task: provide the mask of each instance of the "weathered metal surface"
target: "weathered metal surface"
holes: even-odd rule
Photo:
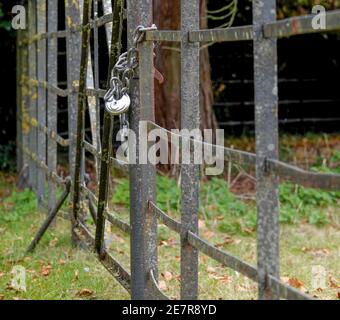
[[[168,30],[159,30],[154,31],[146,31],[145,34],[145,40],[148,41],[159,41],[176,42],[180,42],[182,37],[181,33],[180,31]]]
[[[104,243],[105,221],[104,213],[106,209],[107,205],[110,161],[112,152],[113,117],[105,109],[104,113],[102,145],[102,151],[100,161],[99,193],[97,205],[98,208],[97,213],[97,223],[95,245],[97,252],[101,251]],[[110,60],[109,64],[107,85],[109,86],[113,66],[120,56],[120,43],[123,27],[120,21],[120,13],[123,9],[123,1],[120,0],[115,2],[114,13],[114,17],[115,19],[112,24],[112,35],[110,53]]]
[[[189,131],[200,128],[200,83],[199,52],[200,46],[198,42],[193,43],[189,41],[188,32],[192,30],[199,29],[200,16],[199,12],[200,4],[199,0],[181,0],[181,34],[182,38],[181,45],[181,129],[188,129]],[[198,233],[199,186],[200,176],[200,169],[199,165],[193,164],[192,158],[189,164],[181,164],[181,222],[182,226],[181,239],[181,299],[188,300],[197,299],[198,295],[198,250],[189,244],[187,237],[188,231]]]
[[[56,93],[49,89],[48,88],[47,105],[47,130],[50,134],[47,141],[47,162],[50,171],[57,171],[57,140],[63,141],[63,139],[57,135],[57,114],[58,106]],[[50,85],[57,87],[58,85],[57,70],[58,66],[57,62],[58,56],[58,40],[55,38],[49,38],[47,44],[47,80]],[[47,30],[49,32],[57,32],[58,28],[58,5],[55,0],[47,0],[48,9]],[[48,205],[49,211],[56,206],[56,187],[53,181],[50,178],[49,182],[48,193]],[[54,136],[57,139],[53,139]]]
[[[77,1],[65,0],[65,11],[66,43],[67,65],[67,87],[69,91],[68,98],[68,125],[70,145],[69,152],[69,164],[70,174],[73,178],[74,176],[76,141],[77,137],[76,136],[77,114],[78,99],[77,92],[73,89],[79,87],[79,76],[81,39],[79,33],[72,32],[75,26],[79,24],[80,22],[79,4]]]
[[[208,243],[204,240],[190,231],[188,234],[188,240],[191,245],[211,258],[219,262],[223,265],[236,271],[242,274],[255,281],[257,281],[258,277],[257,269],[253,266],[242,260],[230,254],[219,249]]]
[[[141,155],[137,147],[136,158],[136,164],[130,164],[130,209],[131,237],[131,266],[132,288],[132,300],[153,299],[148,278],[149,271],[153,270],[157,280],[157,219],[148,211],[148,202],[154,200],[155,196],[155,168],[147,160],[146,164],[140,164]],[[137,143],[146,137],[141,137],[139,132],[140,120],[149,120],[154,121],[154,76],[153,53],[153,44],[150,42],[144,42],[138,46],[139,52],[139,70],[140,78],[137,77],[131,81],[130,94],[131,98],[130,117],[130,128],[135,132]],[[152,25],[152,0],[127,0],[127,13],[128,47],[131,48],[133,41],[133,32],[139,24],[147,27]],[[136,146],[130,145],[129,150],[132,151]]]
[[[104,249],[100,256],[97,256],[98,259],[102,264],[119,283],[130,293],[131,291],[131,279],[130,275],[123,266]],[[81,240],[91,251],[94,250],[94,237],[86,227],[85,225],[80,222],[76,230],[76,234],[79,240]]]
[[[90,28],[84,28],[82,33],[80,65],[79,87],[78,98],[78,103],[76,125],[77,125],[76,132],[75,159],[75,163],[73,179],[73,217],[75,226],[78,223],[80,211],[81,194],[80,190],[83,180],[83,168],[82,168],[84,157],[83,143],[85,136],[85,115],[86,93],[87,70],[88,64],[89,45],[90,35]],[[84,27],[88,24],[91,14],[91,6],[92,0],[84,0],[82,22]]]
[[[177,221],[169,216],[160,209],[157,205],[150,201],[149,203],[150,209],[155,216],[165,225],[172,230],[180,234],[181,230],[181,224]]]
[[[114,213],[108,211],[108,207],[107,209],[106,207],[103,214],[105,219],[113,225],[120,229],[122,231],[128,234],[132,233],[131,232],[131,228],[130,225],[123,221],[117,218]],[[97,203],[98,203],[98,198],[94,195],[92,191],[90,191],[87,187],[83,186],[81,186],[82,191],[91,202],[92,204]],[[95,212],[94,216],[98,217],[97,210],[94,205],[93,205]],[[97,222],[97,217],[96,220]]]
[[[34,164],[35,162],[35,166],[38,166],[44,170],[49,179],[53,179],[53,181],[59,185],[63,185],[65,184],[65,180],[59,176],[56,172],[50,171],[47,165],[43,162],[39,161],[39,160],[36,154],[30,151],[30,149],[23,145],[20,146],[23,151]]]
[[[268,282],[268,287],[270,287],[273,292],[279,292],[279,296],[283,299],[292,300],[314,300],[312,297],[284,283],[278,279],[272,276],[269,276],[267,280]]]
[[[269,23],[275,21],[276,17],[276,0],[255,0],[253,4],[254,42],[254,67],[255,101],[256,145],[257,160],[256,165],[257,236],[258,271],[259,299],[273,299],[278,298],[278,293],[273,291],[267,286],[266,277],[270,274],[278,278],[279,276],[279,198],[278,177],[274,174],[270,174],[266,171],[265,158],[278,159],[278,91],[277,68],[277,45],[275,39],[267,39],[263,38],[262,28],[265,23]]]
[[[326,12],[326,29],[317,29],[313,28],[312,22],[316,15],[312,15],[304,16],[294,17],[270,23],[265,23],[263,28],[264,36],[267,38],[280,38],[311,33],[317,33],[331,31],[340,30],[340,10],[335,10]]]
[[[28,56],[29,78],[36,78],[37,72],[36,60],[37,58],[37,43],[31,43],[28,47]],[[36,33],[37,27],[36,6],[36,2],[37,1],[33,0],[28,3],[29,22],[29,37],[31,37]],[[37,91],[36,87],[29,83],[29,115],[32,119],[37,117]],[[29,184],[31,188],[35,191],[37,190],[37,166],[35,162],[31,159],[29,163]],[[37,145],[37,130],[31,126],[29,129],[29,148],[30,152],[36,153]]]
[[[249,26],[234,27],[222,29],[199,30],[189,31],[189,41],[194,42],[227,42],[244,41],[248,41],[253,39],[253,28],[251,25]]]
[[[66,188],[53,208],[52,207],[49,211],[48,217],[45,220],[36,234],[34,238],[28,248],[27,251],[29,253],[33,252],[35,248],[49,227],[56,217],[59,211],[63,205],[67,198],[70,192],[71,185],[71,181],[67,179],[66,184]]]
[[[37,77],[38,81],[46,81],[47,74],[46,71],[46,40],[42,39],[37,42]],[[46,122],[47,108],[46,110],[47,94],[46,89],[38,86],[37,109],[37,120],[41,125],[46,126]],[[46,32],[46,0],[37,0],[37,32],[42,33]],[[43,170],[38,169],[37,174],[37,186],[38,206],[41,207],[40,204],[44,202],[46,196],[45,193],[45,175]],[[40,160],[41,161],[46,163],[46,135],[42,131],[38,130],[37,135],[37,154]]]
[[[310,172],[277,160],[267,159],[266,164],[267,171],[271,174],[275,174],[281,178],[289,181],[295,184],[306,187],[311,188],[318,188],[320,189],[337,191],[340,190],[340,174],[322,173]]]

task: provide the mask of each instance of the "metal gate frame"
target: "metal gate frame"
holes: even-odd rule
[[[181,5],[182,22],[180,31],[146,31],[143,42],[139,44],[139,75],[132,82],[130,95],[132,99],[130,118],[131,128],[138,134],[141,119],[147,121],[150,129],[159,127],[155,124],[153,46],[153,41],[175,41],[181,43],[181,129],[199,129],[199,58],[200,42],[254,41],[254,71],[256,127],[256,154],[224,148],[224,154],[227,161],[256,168],[256,195],[258,215],[258,262],[256,267],[209,244],[198,235],[198,225],[199,165],[189,164],[181,165],[181,221],[173,220],[157,206],[155,181],[156,169],[151,163],[128,165],[110,157],[111,165],[129,173],[130,179],[131,211],[130,226],[105,209],[103,218],[131,236],[131,274],[102,246],[96,253],[99,260],[131,295],[133,299],[168,299],[158,286],[156,231],[157,233],[157,219],[181,236],[181,299],[198,299],[198,252],[205,254],[225,266],[239,272],[258,283],[260,299],[312,299],[308,296],[282,282],[279,276],[279,178],[307,187],[334,190],[340,189],[340,175],[309,172],[279,161],[278,152],[278,121],[277,50],[276,43],[278,38],[308,33],[340,30],[340,11],[331,11],[326,14],[327,30],[313,30],[312,25],[313,16],[297,17],[276,21],[276,0],[253,0],[253,25],[225,29],[199,30],[199,0],[182,0]],[[89,31],[112,22],[114,12],[90,21],[91,0],[84,0],[83,15],[74,1],[65,0],[66,12],[66,30],[59,31],[55,29],[57,1],[49,0],[47,11],[45,0],[30,0],[29,5],[29,32],[20,32],[18,40],[18,80],[18,117],[20,124],[18,143],[22,151],[21,166],[29,169],[29,186],[35,191],[41,205],[45,200],[44,177],[49,178],[49,205],[50,215],[43,227],[46,229],[70,190],[72,184],[74,211],[72,218],[72,229],[74,238],[95,248],[95,238],[78,215],[80,208],[80,198],[88,199],[90,210],[96,223],[98,219],[96,205],[100,205],[96,196],[84,183],[84,172],[81,168],[85,151],[90,152],[100,161],[102,156],[95,146],[84,140],[84,108],[87,95],[102,98],[106,90],[86,87],[86,76],[88,49],[83,43],[89,40]],[[152,25],[152,0],[127,0],[128,42],[131,46],[132,32],[137,25]],[[56,72],[57,38],[67,38],[68,87],[65,91],[57,87]],[[56,131],[56,96],[69,97],[69,139],[63,139]],[[69,147],[72,181],[60,177],[56,172],[56,144]],[[58,202],[55,198],[55,184],[66,186],[66,191]],[[43,122],[44,107],[47,93],[47,124]],[[44,155],[45,146],[39,142],[47,140],[47,164]],[[48,12],[47,31],[42,26]],[[43,53],[47,41],[47,64]],[[98,41],[94,49],[98,51]],[[47,66],[47,74],[43,69]]]

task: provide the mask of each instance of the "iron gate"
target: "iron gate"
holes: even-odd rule
[[[20,31],[18,35],[18,118],[20,122],[18,129],[19,165],[28,171],[28,184],[36,193],[41,207],[46,201],[50,214],[36,236],[29,249],[33,249],[56,215],[69,193],[73,196],[72,232],[74,240],[87,244],[95,251],[98,259],[119,282],[130,292],[133,299],[168,299],[158,286],[156,230],[158,220],[181,236],[181,299],[198,299],[198,252],[202,253],[257,282],[259,286],[259,298],[311,299],[307,295],[283,283],[279,276],[279,178],[307,187],[334,190],[340,189],[340,175],[308,172],[280,161],[278,157],[278,134],[277,39],[300,34],[340,29],[340,11],[328,12],[326,16],[327,30],[314,30],[312,26],[313,16],[296,17],[276,22],[276,0],[253,0],[253,25],[223,29],[199,30],[199,0],[181,0],[181,31],[146,31],[142,42],[138,44],[139,56],[139,76],[132,79],[130,95],[132,100],[130,116],[131,127],[138,136],[140,121],[147,121],[149,128],[159,128],[155,122],[153,94],[154,90],[153,41],[175,41],[181,44],[181,127],[191,130],[199,127],[199,58],[200,44],[205,42],[254,41],[254,67],[256,130],[256,154],[224,148],[224,160],[256,168],[257,189],[258,235],[257,242],[258,262],[256,267],[215,247],[198,236],[198,218],[200,167],[194,164],[181,164],[181,221],[174,220],[157,206],[155,181],[156,169],[152,164],[137,164],[131,164],[123,163],[110,156],[109,145],[100,147],[100,126],[98,114],[99,100],[103,98],[106,90],[99,88],[98,28],[112,24],[112,56],[116,58],[115,45],[120,43],[120,28],[124,13],[127,19],[128,45],[132,45],[132,33],[138,25],[150,26],[153,21],[151,0],[128,0],[126,12],[122,10],[123,0],[115,0],[114,13],[107,6],[102,17],[98,17],[98,0],[65,0],[65,30],[58,30],[58,6],[55,0],[30,0],[28,4],[29,12],[29,31]],[[98,196],[86,186],[84,170],[84,151],[92,153],[106,171],[111,165],[128,173],[130,178],[130,224],[123,222],[107,209],[105,183]],[[131,235],[131,272],[127,271],[103,246],[104,226],[106,220]],[[61,37],[67,41],[67,89],[60,89],[57,80],[57,63],[58,41]],[[57,132],[57,96],[68,98],[69,138],[64,140]],[[70,178],[64,179],[57,174],[57,144],[69,148]],[[93,236],[79,215],[84,198],[88,203],[89,209],[96,224],[96,234]],[[84,118],[86,101],[92,117],[93,138],[91,142],[84,140]],[[94,74],[89,57],[89,40],[91,29],[94,35]],[[56,185],[64,185],[65,191],[57,202],[56,195]],[[93,2],[94,15],[91,20],[91,2]],[[45,181],[48,181],[48,197],[45,191]],[[104,121],[113,121],[106,116]]]

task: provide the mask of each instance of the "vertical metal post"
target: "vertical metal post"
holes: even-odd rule
[[[104,211],[107,205],[107,201],[109,185],[109,173],[112,144],[113,116],[105,110],[104,113],[103,126],[102,147],[100,171],[99,191],[98,198],[98,203],[95,244],[95,248],[98,253],[101,253],[103,247],[105,226],[105,222]],[[113,21],[111,25],[112,29],[111,31],[112,37],[110,43],[110,59],[108,71],[107,87],[110,86],[111,75],[113,67],[120,55],[120,45],[123,28],[123,16],[124,0],[117,0],[114,4],[114,10]]]
[[[23,146],[27,147],[29,144],[29,130],[30,128],[28,122],[28,110],[30,98],[29,89],[29,84],[28,77],[29,79],[28,70],[28,46],[21,43],[20,54],[20,69],[18,70],[20,74],[19,80],[20,82],[20,103],[19,107],[21,134],[19,145],[21,156],[21,166],[17,172],[25,168],[25,174],[28,173],[29,175],[29,159],[27,154],[23,150]],[[27,40],[28,34],[28,30],[21,30],[21,40]],[[27,187],[27,176],[25,177],[24,186]],[[26,172],[26,168],[28,169]]]
[[[153,44],[144,42],[139,45],[139,76],[132,80],[131,87],[130,127],[136,134],[137,147],[130,145],[130,150],[136,147],[136,164],[130,164],[130,218],[132,231],[131,234],[131,277],[132,299],[136,300],[147,299],[152,299],[151,290],[148,290],[150,282],[149,275],[152,269],[157,275],[157,244],[156,240],[157,230],[157,223],[156,218],[148,209],[148,204],[149,200],[154,200],[155,196],[155,169],[149,162],[146,164],[140,164],[141,154],[138,147],[140,140],[148,138],[140,135],[140,121],[144,121],[149,120],[154,121],[154,89]],[[152,0],[128,0],[127,5],[128,27],[128,43],[130,48],[132,43],[132,36],[133,32],[138,25],[148,26],[152,24]]]
[[[29,63],[28,61],[29,71],[29,117],[35,119],[37,110],[37,98],[36,75],[37,72],[36,61],[37,54],[36,49],[36,42],[31,42],[30,40],[28,48],[28,55]],[[36,21],[36,0],[32,0],[28,2],[29,22],[29,41],[36,33],[37,28]],[[35,191],[37,190],[37,166],[33,159],[30,159],[29,164],[29,184],[31,189]],[[32,126],[30,121],[29,142],[29,149],[31,153],[36,153],[37,141],[37,132],[36,127]]]
[[[16,113],[17,125],[16,130],[17,134],[16,141],[16,147],[17,171],[19,174],[23,166],[23,155],[21,147],[23,138],[22,121],[22,107],[21,109],[22,104],[23,84],[21,77],[21,73],[23,72],[23,62],[22,58],[24,49],[21,45],[23,38],[23,33],[22,29],[17,31],[16,46]]]
[[[257,230],[258,240],[258,268],[259,276],[258,280],[259,288],[259,299],[273,299],[278,297],[277,292],[270,292],[266,285],[266,280],[268,273],[279,278],[279,203],[278,178],[273,174],[269,175],[266,169],[265,162],[266,158],[278,159],[278,91],[277,68],[277,43],[276,39],[265,39],[262,32],[263,28],[263,24],[276,21],[276,0],[253,0],[254,47],[254,71],[255,93],[255,113],[256,135],[256,151],[257,155],[256,174],[257,181],[256,186],[256,194],[258,217],[258,226]]]
[[[68,96],[68,123],[69,139],[70,143],[69,148],[69,169],[71,178],[75,176],[76,142],[77,144],[77,121],[78,95],[75,89],[79,88],[80,62],[81,36],[80,32],[74,32],[76,25],[80,24],[80,10],[78,1],[69,0],[65,0],[65,11],[66,41],[67,67],[67,87],[69,91]],[[71,219],[71,228],[73,245],[77,244],[77,238],[74,234],[75,219]],[[73,180],[72,196],[74,193],[75,184]]]
[[[69,138],[70,142],[69,153],[70,176],[74,177],[76,141],[77,112],[78,100],[78,96],[76,91],[79,87],[80,61],[81,38],[79,32],[74,32],[75,26],[80,24],[80,10],[78,1],[69,0],[65,0],[66,30],[67,34],[66,39],[67,61],[67,86],[69,91],[68,100],[68,110]]]
[[[53,86],[58,86],[57,72],[58,62],[57,64],[58,52],[58,40],[55,38],[49,38],[48,41],[47,53],[48,64],[47,75],[49,84]],[[49,89],[48,92],[47,115],[47,122],[48,128],[54,132],[57,132],[57,109],[58,111],[57,95]],[[56,32],[58,29],[58,3],[54,0],[48,0],[48,20],[47,22],[48,32]],[[50,171],[56,172],[57,166],[57,144],[53,139],[48,139],[48,166]],[[48,213],[56,206],[56,186],[51,178],[49,182],[48,203]]]
[[[181,31],[182,35],[181,52],[181,128],[191,130],[196,129],[200,127],[200,110],[199,103],[200,88],[199,83],[200,79],[199,64],[199,43],[189,43],[188,31],[199,29],[199,17],[200,4],[199,0],[181,0]],[[198,295],[198,250],[192,247],[187,240],[187,231],[198,233],[199,186],[200,174],[200,170],[199,165],[195,165],[191,160],[191,164],[181,164],[181,221],[182,225],[181,240],[181,299],[197,299]]]
[[[38,81],[42,83],[46,82],[46,39],[42,39],[38,41],[37,48],[37,71]],[[46,126],[46,88],[40,84],[38,87],[38,97],[37,116],[37,120],[41,125]],[[37,0],[37,33],[46,33],[46,0]],[[37,184],[38,204],[41,209],[44,202],[45,196],[45,173],[42,169],[38,169],[37,176]],[[38,130],[37,135],[37,155],[39,160],[46,163],[46,135],[40,130]]]

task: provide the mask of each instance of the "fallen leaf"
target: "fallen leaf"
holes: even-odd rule
[[[329,276],[330,287],[333,288],[339,289],[340,287],[340,286],[332,276]]]
[[[4,295],[0,294],[0,300],[4,300]]]
[[[158,285],[160,290],[167,290],[167,286],[165,281],[161,280]]]
[[[208,266],[206,270],[208,273],[216,273],[216,268],[212,267],[213,266]]]
[[[288,283],[291,286],[298,289],[303,290],[304,290],[304,285],[302,281],[296,278],[289,278]]]
[[[41,271],[40,273],[42,274],[40,275],[47,276],[50,274],[52,267],[50,264],[49,265],[43,266],[42,265]]]
[[[89,297],[93,295],[93,291],[89,289],[85,288],[77,292],[77,296],[82,297]]]
[[[0,278],[6,275],[5,274],[4,272],[0,272]]]
[[[210,276],[210,277],[217,280],[222,283],[226,283],[230,281],[231,279],[231,277],[226,275],[225,276],[211,275]]]
[[[171,272],[167,271],[166,270],[163,274],[162,272],[162,275],[166,281],[171,281],[173,278],[173,274]]]
[[[65,261],[62,259],[60,259],[59,262],[60,265],[65,265]]]
[[[339,300],[340,298],[340,291],[338,291],[337,296]]]
[[[50,241],[49,244],[50,247],[55,247],[58,241],[58,237],[57,239],[56,237]]]
[[[198,224],[198,228],[201,229],[205,228],[206,226],[205,221],[200,219],[199,218]]]
[[[203,233],[203,234],[207,239],[211,239],[215,234],[214,232],[208,230]]]

